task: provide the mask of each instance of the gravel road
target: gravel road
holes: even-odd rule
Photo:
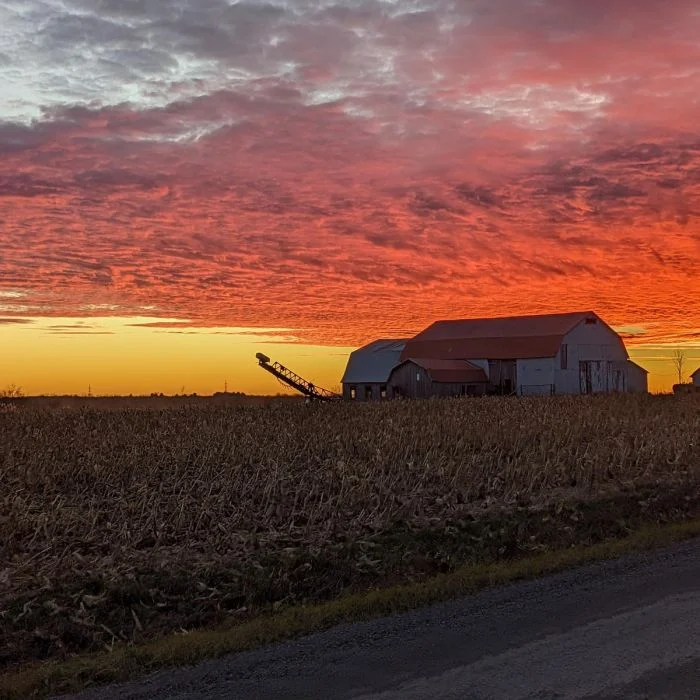
[[[652,553],[629,556],[619,560],[594,564],[559,575],[502,587],[468,598],[377,621],[343,626],[305,639],[201,664],[193,668],[165,671],[138,682],[104,688],[71,697],[82,700],[173,699],[308,700],[314,699],[397,700],[498,700],[587,698],[594,700],[700,699],[700,540]]]

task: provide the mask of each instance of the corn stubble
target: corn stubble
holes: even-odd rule
[[[608,396],[423,401],[362,405],[274,404],[266,406],[206,407],[173,410],[65,411],[16,410],[0,413],[0,650],[0,666],[92,650],[251,615],[258,610],[331,597],[343,591],[419,577],[483,556],[508,556],[562,542],[562,531],[583,537],[575,522],[605,516],[599,535],[624,515],[586,508],[582,504],[622,498],[640,507],[666,494],[679,494],[671,507],[648,512],[646,518],[674,519],[696,514],[700,468],[700,400],[696,397]],[[565,511],[565,525],[556,517]]]

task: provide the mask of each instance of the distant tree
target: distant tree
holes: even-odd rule
[[[22,388],[14,384],[10,384],[0,391],[0,398],[20,398],[24,396]]]
[[[672,356],[672,361],[677,373],[678,379],[678,385],[683,383],[684,372],[686,360],[686,355],[684,350],[680,349],[676,349]]]

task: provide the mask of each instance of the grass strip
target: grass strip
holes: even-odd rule
[[[51,694],[75,692],[95,685],[132,679],[163,668],[195,664],[200,661],[291,639],[327,629],[341,623],[356,622],[412,610],[426,605],[476,593],[490,587],[558,572],[595,561],[615,558],[624,554],[671,545],[700,535],[700,519],[683,523],[642,527],[625,538],[609,540],[589,546],[575,546],[524,558],[464,565],[451,572],[417,582],[348,595],[329,602],[288,608],[233,626],[223,626],[163,637],[138,646],[115,646],[112,651],[75,657],[65,661],[53,661],[29,665],[0,677],[0,698],[44,697]]]

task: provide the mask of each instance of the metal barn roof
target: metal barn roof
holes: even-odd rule
[[[451,360],[428,358],[410,358],[400,364],[412,363],[423,368],[434,382],[449,383],[475,383],[488,382],[488,378],[484,370],[476,365],[465,360]]]
[[[400,357],[406,343],[406,339],[380,339],[362,347],[350,354],[347,366],[341,382],[345,384],[386,383],[392,370],[400,361]]]
[[[594,312],[575,312],[573,313],[437,321],[407,342],[400,359],[405,360],[413,357],[432,358],[496,359],[526,359],[556,356],[564,336],[579,324],[590,318],[603,323]]]

